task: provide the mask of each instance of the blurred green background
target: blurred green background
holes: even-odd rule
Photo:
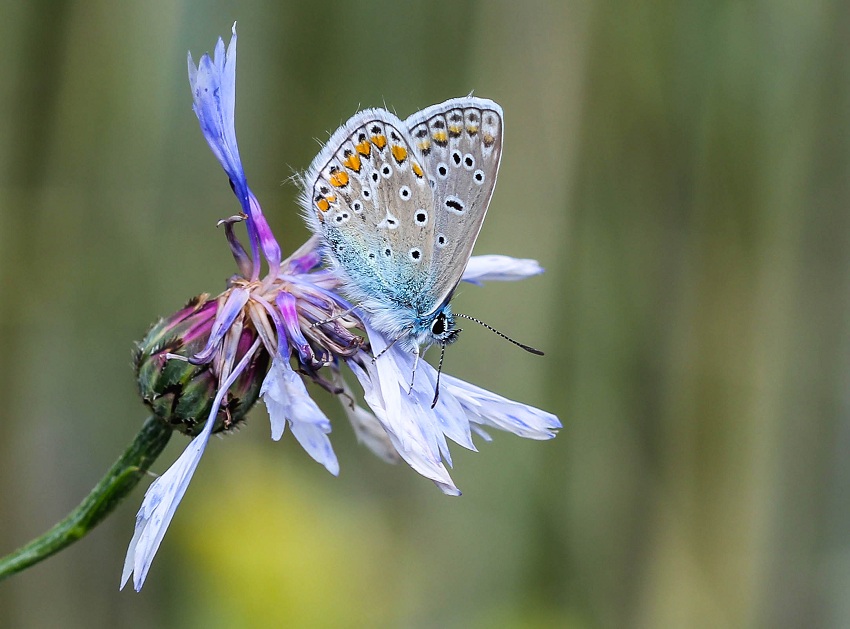
[[[288,176],[307,167],[327,134],[361,107],[386,105],[403,117],[433,103],[472,92],[498,101],[506,112],[506,139],[499,184],[476,251],[538,258],[549,272],[526,282],[463,288],[456,306],[547,352],[543,359],[525,354],[482,329],[468,329],[446,356],[446,371],[559,415],[566,426],[553,442],[529,442],[501,432],[476,455],[455,447],[455,479],[465,496],[451,499],[405,466],[387,466],[357,444],[350,428],[325,396],[343,473],[335,480],[304,454],[290,436],[273,444],[264,410],[257,408],[244,430],[209,446],[140,594],[117,588],[143,487],[86,540],[0,586],[0,624],[4,627],[738,627],[848,627],[850,619],[850,4],[840,0],[597,2],[76,2],[4,2],[0,18],[0,552],[9,551],[50,526],[78,502],[128,443],[146,415],[135,393],[129,351],[154,319],[174,311],[196,292],[218,293],[235,268],[216,220],[238,210],[225,178],[198,130],[186,76],[186,50],[198,57],[239,20],[237,131],[248,178],[286,252],[306,239]],[[187,442],[178,435],[153,469],[163,472]]]

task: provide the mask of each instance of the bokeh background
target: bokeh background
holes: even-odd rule
[[[463,288],[456,306],[547,352],[544,358],[530,356],[481,329],[468,329],[446,356],[446,370],[500,393],[557,413],[565,427],[552,442],[528,442],[504,433],[474,454],[455,447],[454,477],[465,496],[451,499],[405,466],[387,466],[361,447],[326,396],[343,473],[334,480],[288,437],[271,443],[264,409],[256,408],[246,428],[208,448],[141,593],[117,590],[122,563],[143,487],[90,536],[54,558],[0,584],[0,624],[4,627],[735,627],[848,627],[850,617],[850,4],[842,0],[595,2],[83,2],[4,2],[0,18],[0,552],[9,551],[52,525],[81,499],[133,436],[146,415],[134,389],[129,352],[151,322],[199,292],[218,292],[235,268],[216,221],[238,209],[192,113],[184,55],[208,50],[239,20],[237,131],[248,178],[287,252],[306,239],[289,176],[309,165],[318,143],[360,107],[386,105],[402,115],[473,90],[505,107],[506,139],[499,184],[476,251],[538,258],[549,272],[526,282]],[[163,472],[187,442],[176,436],[154,468]]]

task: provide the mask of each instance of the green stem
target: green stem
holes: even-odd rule
[[[127,449],[79,506],[48,531],[16,551],[0,559],[0,580],[22,571],[79,540],[115,509],[144,476],[149,467],[162,451],[170,438],[172,430],[153,416],[148,419]]]

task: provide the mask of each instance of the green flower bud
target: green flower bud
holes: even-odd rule
[[[140,393],[144,402],[161,421],[189,436],[195,436],[200,433],[209,416],[220,382],[217,370],[220,361],[215,359],[205,364],[197,365],[169,354],[189,358],[205,347],[220,302],[205,293],[191,300],[184,308],[154,324],[144,339],[137,345],[133,359]],[[253,357],[249,365],[230,387],[216,416],[213,432],[228,431],[241,421],[257,401],[262,382],[269,365],[269,355],[262,347]],[[249,324],[242,329],[236,356],[237,363],[257,337],[256,330]]]

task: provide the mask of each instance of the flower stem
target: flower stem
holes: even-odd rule
[[[144,476],[149,467],[162,451],[170,438],[172,431],[165,423],[151,416],[147,420],[130,445],[85,499],[71,513],[45,533],[14,552],[0,559],[0,580],[22,571],[70,545],[83,537],[115,509]]]

